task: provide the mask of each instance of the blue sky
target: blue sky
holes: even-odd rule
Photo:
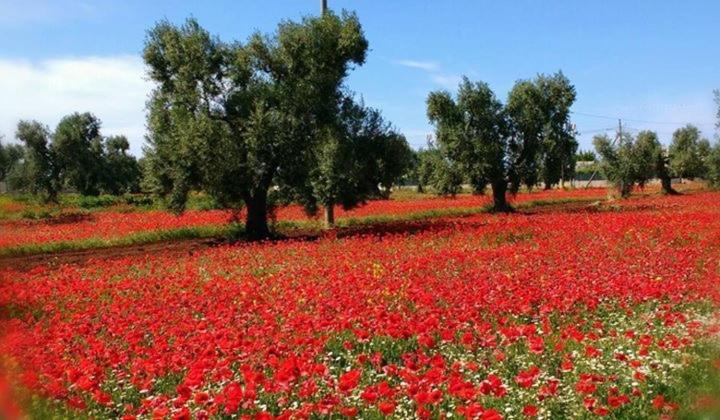
[[[578,99],[573,109],[582,148],[588,148],[594,132],[616,126],[615,117],[625,117],[628,130],[655,129],[666,143],[679,124],[696,123],[709,138],[715,135],[712,90],[720,87],[720,1],[434,1],[328,0],[331,8],[357,11],[372,48],[366,64],[353,72],[347,84],[405,133],[413,147],[421,147],[432,130],[426,119],[424,102],[429,90],[454,89],[461,75],[488,82],[503,101],[514,81],[561,69],[577,87]],[[103,120],[106,134],[125,133],[130,137],[134,154],[140,154],[144,129],[144,101],[151,87],[144,79],[140,56],[146,29],[162,17],[179,23],[194,15],[206,29],[226,40],[245,40],[253,31],[271,32],[279,21],[318,13],[320,0],[170,1],[104,0],[94,1],[0,0],[0,133],[11,139],[18,118],[35,118],[53,126],[62,115],[75,111],[92,110]]]

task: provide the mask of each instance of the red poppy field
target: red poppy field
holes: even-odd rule
[[[101,211],[81,213],[74,212],[43,220],[0,220],[0,254],[22,247],[80,243],[94,240],[104,246],[103,242],[121,241],[125,238],[139,234],[170,232],[182,229],[217,229],[227,224],[231,217],[229,211],[215,210],[194,210],[188,211],[179,216],[163,211],[139,211],[129,210],[118,211],[110,209]],[[490,204],[490,196],[461,195],[456,198],[444,198],[432,197],[408,200],[387,200],[371,201],[365,205],[351,210],[336,209],[336,215],[341,220],[353,219],[358,220],[380,216],[401,218],[405,216],[427,212],[466,209],[476,209],[480,210]],[[579,200],[605,197],[606,193],[605,189],[539,191],[519,194],[510,201],[517,203],[525,203],[543,200]],[[308,217],[300,206],[294,205],[276,209],[274,216],[277,221],[292,222],[305,222],[317,219]],[[208,231],[212,235],[216,232]]]
[[[720,193],[696,192],[674,197],[640,197],[612,205],[540,209],[506,215],[481,214],[416,221],[346,237],[217,246],[187,256],[159,255],[90,261],[81,265],[39,266],[29,271],[0,270],[0,355],[4,374],[0,385],[6,409],[102,418],[293,418],[354,416],[360,418],[547,418],[613,416],[617,418],[690,417],[718,413],[720,313]]]

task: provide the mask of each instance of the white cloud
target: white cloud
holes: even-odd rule
[[[442,71],[442,67],[437,62],[431,61],[405,60],[395,60],[396,64],[415,69],[421,70],[427,73],[432,81],[436,84],[449,89],[457,87],[461,80],[461,76],[454,74],[448,74]]]
[[[114,56],[53,59],[35,62],[0,59],[0,112],[0,131],[8,139],[13,139],[17,122],[21,119],[35,119],[53,128],[63,116],[73,112],[92,112],[103,121],[103,134],[126,134],[131,144],[131,152],[140,156],[145,130],[145,104],[152,85],[145,79],[144,63],[137,56]]]
[[[431,72],[438,71],[440,67],[438,63],[430,61],[401,60],[397,60],[396,63],[403,66],[413,68],[419,69]]]

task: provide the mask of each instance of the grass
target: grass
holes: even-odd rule
[[[704,339],[695,346],[694,357],[684,368],[680,370],[676,380],[671,387],[664,384],[657,384],[657,390],[667,396],[670,400],[679,404],[681,408],[673,417],[679,419],[715,419],[720,418],[720,365],[714,366],[720,362],[720,348],[717,343]]]
[[[0,257],[43,254],[67,251],[75,251],[147,244],[190,239],[213,238],[219,238],[238,229],[235,225],[229,224],[220,226],[206,226],[134,233],[126,236],[111,239],[93,238],[76,241],[66,241],[43,244],[30,244],[4,248],[0,248]]]
[[[229,224],[225,225],[203,226],[135,233],[120,237],[107,239],[99,238],[92,238],[74,241],[67,241],[39,244],[28,244],[11,247],[0,248],[0,257],[12,257],[107,248],[149,244],[182,240],[199,239],[224,238],[231,239],[240,237],[243,229],[242,224]],[[336,225],[339,229],[428,220],[446,217],[462,217],[485,213],[491,210],[490,205],[480,207],[452,208],[431,210],[398,215],[376,215],[361,217],[339,218]],[[316,219],[306,221],[280,221],[274,224],[275,231],[281,235],[291,235],[299,231],[311,234],[319,234],[322,230],[322,223]],[[537,207],[585,202],[589,203],[598,200],[583,198],[566,198],[554,200],[538,200],[516,204],[515,209],[529,209]]]
[[[53,218],[65,213],[102,211],[111,208],[123,211],[139,211],[162,210],[166,208],[166,204],[163,200],[144,194],[127,194],[116,196],[111,195],[85,196],[73,193],[61,194],[59,198],[59,204],[45,203],[38,197],[30,194],[13,193],[0,195],[0,220],[45,219]],[[188,197],[187,210],[207,210],[219,208],[216,202],[206,194],[198,193],[193,193]]]

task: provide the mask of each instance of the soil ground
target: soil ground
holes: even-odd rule
[[[18,271],[28,271],[41,265],[58,266],[66,264],[79,265],[91,259],[114,259],[134,257],[140,257],[157,253],[170,254],[179,256],[189,255],[207,248],[227,243],[221,239],[203,239],[175,240],[155,243],[69,251],[63,251],[45,254],[10,256],[0,257],[0,269],[10,269]],[[454,217],[407,222],[402,221],[370,225],[362,225],[322,232],[311,230],[294,229],[284,234],[279,240],[287,239],[304,240],[315,240],[322,237],[344,237],[363,234],[381,235],[395,233],[410,233],[431,228],[441,228],[464,216]],[[519,209],[518,212],[531,215],[536,214],[554,212],[585,212],[608,211],[608,206],[600,201],[589,203],[585,201],[579,201],[544,205],[531,208]]]

